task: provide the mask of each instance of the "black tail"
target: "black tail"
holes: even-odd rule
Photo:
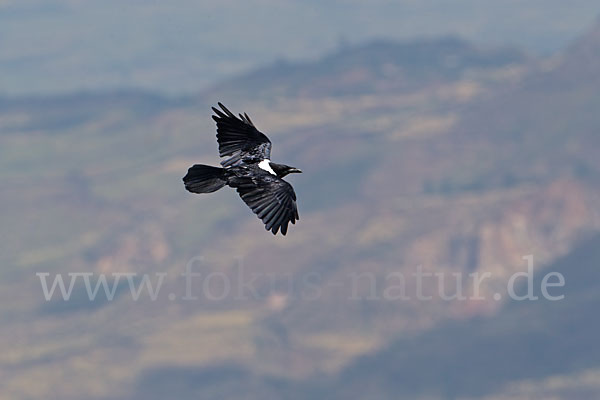
[[[183,179],[183,181],[187,190],[193,193],[210,193],[216,191],[226,185],[225,169],[221,168],[197,164],[189,168],[188,172]]]

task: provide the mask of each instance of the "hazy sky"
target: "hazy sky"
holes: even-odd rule
[[[593,23],[600,11],[598,0],[406,0],[398,1],[376,0],[315,0],[293,1],[289,0],[209,1],[172,0],[0,0],[0,94],[43,94],[87,89],[106,90],[121,87],[136,87],[176,94],[195,92],[222,79],[279,59],[311,59],[336,48],[340,42],[361,43],[379,37],[402,39],[453,33],[483,44],[513,44],[538,53],[554,52]]]

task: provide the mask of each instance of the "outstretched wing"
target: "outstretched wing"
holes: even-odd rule
[[[221,110],[213,107],[212,109],[216,115],[211,116],[217,123],[217,139],[219,146],[219,152],[221,157],[229,157],[221,162],[221,165],[225,167],[236,165],[243,159],[251,159],[260,160],[270,158],[271,144],[268,138],[255,127],[247,114],[240,114],[238,118],[223,105],[219,102],[218,104]]]
[[[294,224],[299,218],[296,202],[296,195],[291,185],[282,179],[267,173],[262,173],[254,177],[248,177],[238,178],[231,181],[230,185],[236,189],[242,199],[262,221],[265,225],[265,228],[276,234],[280,228],[282,235],[286,235],[289,222]]]

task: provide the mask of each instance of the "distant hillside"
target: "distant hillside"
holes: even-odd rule
[[[600,22],[572,44],[562,53],[533,70],[515,88],[485,100],[467,110],[462,121],[455,129],[457,134],[452,141],[446,142],[448,153],[468,148],[477,153],[485,152],[497,160],[497,164],[489,164],[489,170],[508,174],[515,179],[535,181],[549,181],[560,175],[569,175],[585,180],[598,178],[600,171],[600,162],[595,149],[600,148],[600,120],[597,112],[600,107],[600,29]],[[478,174],[487,174],[482,170],[477,170]]]
[[[482,73],[525,62],[527,58],[523,52],[513,48],[501,48],[495,49],[479,48],[466,41],[453,37],[446,37],[438,39],[424,40],[401,43],[389,41],[376,41],[363,45],[346,48],[315,62],[305,63],[288,63],[283,61],[218,85],[208,92],[211,96],[220,95],[230,97],[251,95],[261,97],[314,97],[358,95],[368,93],[394,93],[421,90],[426,86],[457,80],[467,77],[469,73]]]
[[[513,381],[541,380],[546,377],[564,374],[576,375],[587,369],[600,368],[600,352],[596,341],[600,333],[600,324],[596,317],[600,302],[600,237],[596,236],[575,249],[568,255],[541,271],[534,280],[534,286],[538,297],[542,278],[549,271],[559,272],[565,277],[566,286],[559,291],[566,296],[564,300],[553,302],[545,300],[510,303],[500,312],[492,317],[446,323],[427,333],[399,339],[375,354],[360,359],[339,376],[333,393],[328,394],[326,398],[340,398],[373,396],[382,399],[397,399],[399,395],[411,398],[442,398],[447,399],[486,395],[505,389]],[[575,386],[561,388],[561,398],[580,398],[582,388]],[[541,383],[537,393],[550,397],[557,394],[558,388],[545,387]],[[600,384],[593,391],[586,393],[585,398],[596,398],[600,393]],[[526,289],[523,285],[518,293],[525,293]]]
[[[182,1],[153,3],[105,0],[100,3],[65,0],[1,0],[0,5],[0,37],[4,40],[0,56],[0,95],[53,94],[85,90],[135,88],[172,94],[193,94],[215,83],[260,66],[282,56],[303,60],[328,53],[342,40],[357,43],[382,36],[396,40],[428,35],[442,35],[455,31],[470,40],[485,45],[491,43],[517,43],[535,53],[547,53],[556,51],[578,34],[584,25],[590,23],[599,10],[596,0],[575,0],[568,4],[561,0],[545,0],[542,7],[536,2],[497,2],[489,1],[483,6],[476,0],[439,0],[400,2],[377,0],[366,2],[311,1],[305,2],[267,0],[244,3]]]
[[[494,316],[446,322],[425,333],[401,337],[374,354],[361,357],[332,380],[319,377],[311,381],[289,382],[273,379],[263,381],[263,385],[257,385],[255,375],[250,372],[225,366],[208,369],[183,368],[178,370],[167,368],[146,373],[140,382],[139,399],[161,399],[169,393],[189,394],[235,398],[236,390],[251,391],[253,399],[286,397],[292,399],[320,398],[335,399],[362,398],[393,399],[466,399],[510,391],[519,397],[519,386],[509,387],[510,382],[524,382],[535,387],[534,398],[596,398],[600,393],[600,384],[591,385],[576,381],[578,374],[591,370],[595,377],[600,364],[600,351],[596,344],[600,329],[600,324],[595,316],[600,305],[600,271],[598,264],[600,257],[600,236],[596,236],[579,245],[567,256],[544,268],[534,279],[535,296],[541,296],[539,290],[543,276],[550,271],[563,274],[567,286],[556,290],[566,297],[562,301],[552,302],[544,299],[509,303]],[[521,396],[531,396],[524,383]],[[521,285],[517,292],[526,293],[526,285]],[[568,374],[564,383],[555,377]],[[544,377],[554,377],[554,381],[544,382]]]
[[[502,391],[508,382],[584,373],[598,364],[596,351],[582,352],[589,336],[566,332],[561,320],[583,328],[591,308],[575,313],[574,303],[506,307],[489,297],[512,273],[523,269],[522,255],[534,254],[537,267],[550,266],[600,229],[598,148],[599,106],[597,70],[577,66],[594,61],[596,41],[591,33],[553,60],[532,60],[513,50],[486,50],[449,38],[398,44],[380,42],[348,49],[307,65],[279,65],[245,76],[193,97],[173,100],[143,93],[87,94],[41,99],[3,99],[0,103],[0,163],[3,239],[0,243],[0,316],[0,373],[16,399],[41,398],[52,392],[65,399],[163,398],[168,395],[234,399],[256,393],[260,399],[323,393],[341,397],[367,390],[389,396],[399,375],[409,396],[477,396]],[[218,164],[214,127],[209,106],[220,100],[236,112],[245,110],[273,142],[272,159],[300,167],[305,173],[288,178],[297,191],[300,220],[284,238],[269,235],[231,189],[200,197],[186,192],[180,179],[192,163]],[[161,298],[133,300],[120,289],[114,301],[86,301],[81,283],[71,303],[44,300],[36,272],[167,273]],[[448,302],[436,296],[430,301],[389,301],[381,296],[390,273],[412,274],[418,266],[445,273],[491,272],[494,278],[482,286],[485,302]],[[233,296],[218,300],[183,301],[182,271],[200,255],[199,271],[237,278],[240,262],[248,276],[258,275],[255,294],[241,301]],[[486,372],[467,362],[510,352],[512,344],[522,351]],[[585,289],[584,277],[598,255],[584,246],[587,262],[567,280],[568,287]],[[433,372],[446,372],[453,364],[462,367],[448,373],[453,382],[435,382]],[[306,298],[306,279],[313,279],[319,296]],[[462,370],[482,381],[473,387],[457,373]],[[370,280],[353,286],[352,275],[368,273]],[[470,344],[499,347],[470,354]],[[533,325],[539,316],[540,326],[558,330],[559,337]],[[558,367],[549,364],[559,356],[568,361]],[[407,294],[415,295],[415,285],[408,281]],[[461,336],[452,347],[447,335]],[[560,336],[565,336],[569,349],[560,346]],[[499,381],[492,382],[488,372],[496,372]],[[528,333],[518,330],[526,318]],[[337,377],[351,381],[345,389]],[[537,356],[545,366],[532,365]],[[436,347],[422,348],[422,340]],[[591,289],[589,303],[596,301]]]

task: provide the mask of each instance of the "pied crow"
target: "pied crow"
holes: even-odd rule
[[[257,129],[246,113],[236,116],[219,102],[220,109],[212,107],[215,115],[211,116],[217,124],[217,139],[220,157],[227,157],[220,162],[222,168],[198,164],[191,166],[183,180],[186,189],[193,193],[211,193],[227,185],[235,189],[243,200],[274,235],[280,230],[282,235],[286,235],[289,222],[294,224],[299,218],[296,202],[296,195],[291,185],[282,178],[291,173],[301,173],[299,169],[287,165],[270,162],[271,141]]]

